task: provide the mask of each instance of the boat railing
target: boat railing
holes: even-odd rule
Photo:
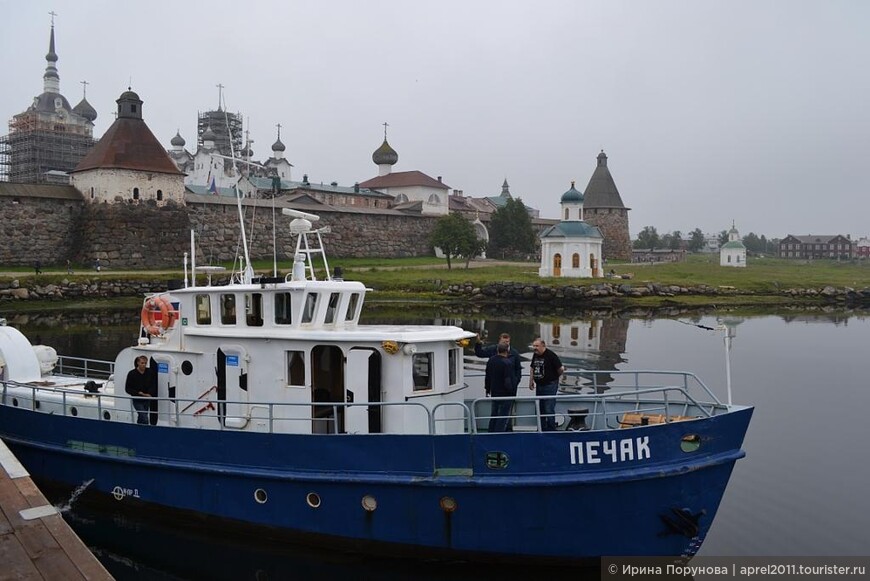
[[[85,377],[95,379],[106,379],[114,374],[114,362],[102,360],[67,356],[59,356],[55,371],[56,374],[78,377]]]
[[[483,397],[467,401],[444,401],[431,406],[416,401],[398,402],[263,402],[227,401],[210,398],[152,398],[157,409],[148,413],[161,420],[161,425],[195,426],[223,430],[238,430],[252,422],[260,425],[255,431],[274,433],[308,433],[297,428],[301,424],[308,424],[314,434],[354,433],[357,425],[372,426],[359,418],[377,409],[381,419],[392,410],[401,412],[401,418],[393,417],[378,433],[456,434],[486,432],[491,417],[492,401],[509,400],[514,402],[510,416],[514,432],[542,431],[541,400],[555,399],[557,423],[562,430],[606,430],[627,427],[626,413],[657,423],[711,416],[728,410],[726,405],[698,401],[681,385],[663,385],[632,390],[609,390],[604,393],[587,394],[563,392],[553,396],[523,395],[504,398]],[[137,399],[126,394],[88,393],[81,387],[60,387],[7,381],[2,383],[2,405],[26,407],[34,411],[103,420],[136,422],[137,416],[133,403]],[[27,399],[18,391],[8,395],[9,387],[22,388],[30,392]],[[357,422],[348,428],[350,414],[357,414]]]

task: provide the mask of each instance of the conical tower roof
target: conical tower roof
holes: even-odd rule
[[[585,209],[600,208],[625,208],[622,200],[612,176],[607,166],[607,157],[603,150],[597,157],[597,166],[585,190],[584,205]]]

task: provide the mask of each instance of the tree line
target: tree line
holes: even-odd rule
[[[633,243],[633,248],[643,250],[669,249],[674,250],[684,249],[690,252],[698,252],[705,246],[705,236],[699,227],[685,235],[679,230],[660,235],[654,226],[645,226]],[[742,237],[742,241],[748,252],[758,254],[776,254],[780,240],[776,238],[767,239],[765,235],[759,235],[752,232]],[[718,241],[720,246],[728,242],[729,236],[727,230],[722,230],[718,235]]]
[[[520,198],[509,198],[504,206],[497,209],[492,215],[488,229],[490,237],[489,243],[478,238],[471,222],[459,214],[450,214],[440,217],[436,223],[431,239],[432,245],[442,250],[446,257],[448,268],[452,268],[452,259],[464,259],[467,269],[470,260],[486,251],[488,256],[501,258],[522,259],[535,254],[537,237],[527,210]]]

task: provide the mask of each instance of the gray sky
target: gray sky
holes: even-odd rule
[[[227,108],[249,119],[255,159],[268,158],[279,122],[295,178],[349,185],[378,175],[370,156],[383,140],[383,122],[389,122],[389,141],[400,156],[394,171],[419,170],[473,196],[497,195],[505,177],[516,195],[548,217],[558,217],[558,200],[573,179],[584,190],[602,147],[629,214],[632,235],[651,224],[661,232],[728,229],[733,218],[742,234],[870,234],[870,2],[837,0],[655,1],[357,0],[222,1],[0,0],[0,52],[3,56],[0,118],[7,122],[42,92],[51,10],[58,13],[55,30],[61,91],[74,106],[82,96],[81,80],[88,80],[88,100],[99,113],[94,134],[100,137],[114,119],[115,100],[130,82],[142,99],[145,121],[165,146],[179,128],[189,150],[195,146],[196,114],[218,106],[218,82],[224,84]]]

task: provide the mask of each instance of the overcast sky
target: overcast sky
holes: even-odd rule
[[[778,237],[796,233],[870,235],[870,1],[823,0],[672,1],[348,0],[223,1],[0,0],[0,53],[3,57],[0,117],[5,121],[24,110],[42,90],[52,10],[57,12],[55,33],[61,91],[74,106],[82,97],[82,80],[88,81],[87,98],[98,112],[94,136],[101,136],[114,119],[115,100],[130,84],[143,100],[144,118],[166,148],[177,130],[195,149],[197,113],[218,106],[218,83],[224,84],[227,108],[248,120],[256,160],[270,156],[278,122],[295,178],[349,185],[378,175],[370,155],[383,142],[383,122],[389,122],[389,142],[400,156],[394,171],[419,170],[473,196],[498,195],[506,177],[513,193],[548,217],[558,217],[558,200],[573,179],[584,190],[602,148],[629,214],[632,235],[651,224],[661,232],[728,229],[734,219],[740,232]]]

